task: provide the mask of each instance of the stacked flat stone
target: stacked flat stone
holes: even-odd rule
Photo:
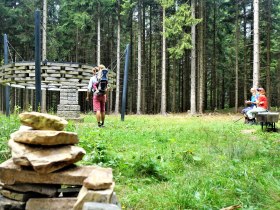
[[[19,130],[11,134],[10,139],[8,144],[11,150],[12,158],[0,164],[0,201],[0,209],[20,209],[41,210],[46,209],[50,210],[65,209],[72,209],[74,205],[78,207],[74,209],[82,209],[84,202],[88,201],[92,202],[108,203],[117,202],[116,196],[113,191],[114,187],[112,169],[93,166],[77,166],[73,164],[82,159],[85,154],[84,149],[74,145],[79,141],[77,133],[63,131],[68,122],[56,116],[34,112],[26,112],[19,115],[22,125]],[[95,192],[95,197],[88,197],[89,192],[85,192],[84,188]],[[83,199],[77,199],[76,195],[83,193]]]
[[[80,120],[80,106],[78,103],[78,92],[75,83],[73,84],[65,84],[61,86],[60,91],[60,103],[57,108],[57,112],[58,116],[65,118],[63,119],[72,120]]]

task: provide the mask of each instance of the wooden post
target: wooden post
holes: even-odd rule
[[[122,105],[121,116],[121,120],[124,121],[124,118],[126,106],[127,87],[128,73],[129,63],[130,49],[130,45],[128,44],[126,48],[125,66],[124,75],[123,91],[122,98]]]
[[[44,0],[43,3],[43,21],[42,38],[42,59],[44,62],[47,58],[46,40],[47,26],[47,0]],[[42,98],[41,111],[43,112],[47,112],[47,106],[46,101],[47,96],[46,89],[43,89],[42,92]]]
[[[6,84],[5,87],[5,104],[6,116],[9,117],[10,115],[10,86]],[[6,34],[4,34],[4,64],[7,65],[8,63],[8,39]]]
[[[40,48],[41,50],[40,44],[41,46],[40,37],[40,11],[37,9],[35,12],[35,77],[36,95],[35,110],[38,111],[40,111],[41,101],[41,53]]]

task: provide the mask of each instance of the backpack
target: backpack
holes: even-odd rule
[[[106,94],[106,92],[108,84],[108,69],[102,69],[98,74],[97,79],[98,83],[97,81],[97,88],[98,92],[97,93],[98,95],[102,95]]]

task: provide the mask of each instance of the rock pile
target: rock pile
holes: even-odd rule
[[[55,116],[34,112],[20,114],[20,118],[22,125],[18,131],[12,133],[8,144],[11,150],[12,158],[0,164],[0,210],[4,209],[51,210],[67,209],[82,210],[85,202],[94,202],[112,204],[118,203],[114,190],[114,185],[112,172],[112,168],[103,168],[96,166],[78,166],[73,164],[81,160],[85,154],[84,149],[75,145],[79,141],[76,133],[63,131],[64,127],[67,125],[67,121]],[[119,209],[117,205],[115,209]]]

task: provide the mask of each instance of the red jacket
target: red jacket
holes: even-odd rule
[[[258,106],[259,107],[266,109],[268,108],[268,106],[267,99],[265,95],[260,95],[258,99],[258,103],[259,101]]]

